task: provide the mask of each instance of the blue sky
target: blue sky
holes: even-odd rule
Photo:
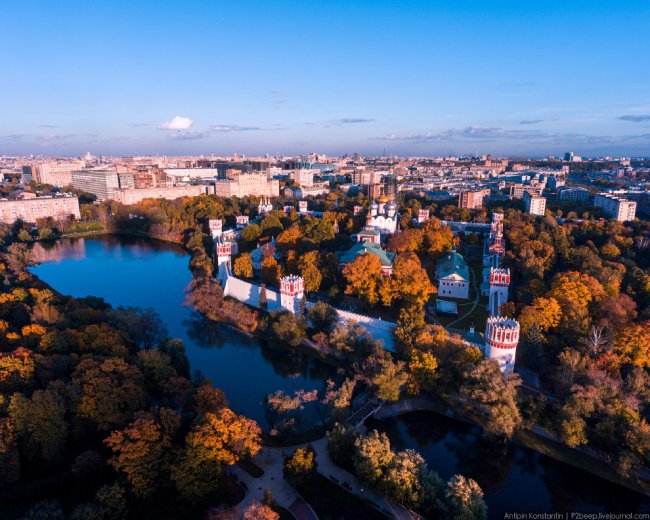
[[[326,1],[118,0],[3,0],[0,4],[0,154],[170,154],[345,153],[438,154],[491,153],[535,156],[572,150],[579,154],[650,155],[650,3],[646,0],[443,0]]]

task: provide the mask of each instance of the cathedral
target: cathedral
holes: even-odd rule
[[[390,199],[383,194],[378,200],[374,201],[370,204],[370,211],[367,217],[367,221],[366,226],[374,229],[378,231],[383,235],[392,234],[396,232],[398,222],[397,205],[395,201]]]

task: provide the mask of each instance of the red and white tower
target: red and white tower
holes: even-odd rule
[[[222,235],[223,229],[223,224],[221,219],[210,219],[208,222],[211,235],[213,239],[214,239]]]
[[[297,316],[300,312],[300,307],[301,301],[304,297],[304,282],[302,277],[294,275],[291,275],[280,278],[280,300],[281,308],[285,309]]]
[[[489,292],[489,298],[488,309],[491,316],[499,316],[501,306],[508,302],[508,289],[510,281],[510,270],[506,268],[493,268],[490,269]]]
[[[485,356],[489,359],[496,360],[504,374],[510,373],[514,370],[517,345],[519,340],[520,326],[516,320],[502,317],[492,316],[487,319],[485,337],[486,344],[485,349]]]
[[[227,277],[227,272],[229,268],[232,254],[232,247],[230,243],[218,240],[215,247],[215,250],[217,262],[217,279],[224,282]]]
[[[417,223],[422,224],[428,221],[430,216],[430,213],[428,209],[419,209],[418,212]]]

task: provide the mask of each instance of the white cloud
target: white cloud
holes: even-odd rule
[[[158,125],[158,129],[163,130],[187,130],[192,126],[194,122],[190,118],[179,116],[178,115],[169,121],[162,123]]]

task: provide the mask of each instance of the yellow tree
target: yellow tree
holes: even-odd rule
[[[377,256],[372,254],[363,254],[345,266],[343,270],[343,274],[346,279],[347,283],[345,294],[357,296],[367,305],[373,305],[379,301],[379,291],[382,281],[382,267],[381,262]]]
[[[310,292],[317,291],[320,287],[323,277],[320,268],[320,256],[319,252],[314,250],[306,253],[298,259],[298,266],[301,275],[304,281],[304,287],[305,291]]]
[[[650,319],[640,323],[635,323],[623,328],[615,335],[612,346],[613,348],[613,353],[617,356],[621,363],[629,363],[642,368],[650,368]]]
[[[223,465],[232,465],[242,457],[253,456],[261,449],[260,440],[261,430],[255,421],[236,414],[228,408],[221,408],[217,414],[207,413],[195,424],[185,438],[185,450],[172,470],[172,477],[180,494],[191,501],[201,500],[218,486]]]
[[[423,390],[430,390],[435,383],[437,376],[438,361],[434,355],[428,352],[421,352],[413,349],[407,366],[408,368],[409,379],[407,385],[409,393],[417,395]]]
[[[291,249],[295,249],[297,243],[301,236],[300,228],[296,224],[288,229],[285,230],[278,236],[276,241],[279,248],[286,250]]]
[[[539,331],[543,333],[558,326],[562,316],[562,311],[558,301],[554,298],[546,298],[538,297],[533,300],[532,304],[524,307],[521,312],[519,319],[522,332],[527,333],[535,323],[538,327]]]
[[[252,278],[253,274],[253,267],[251,258],[250,254],[246,253],[237,258],[234,263],[234,274],[239,277],[246,278]]]

